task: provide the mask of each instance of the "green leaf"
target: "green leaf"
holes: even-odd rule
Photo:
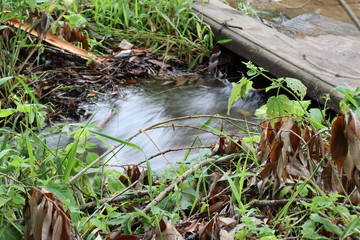
[[[24,113],[30,113],[32,109],[32,104],[20,104],[17,106],[17,110]]]
[[[232,83],[232,88],[230,96],[228,100],[228,105],[227,112],[228,116],[230,114],[230,110],[233,104],[241,98],[244,98],[247,93],[248,93],[249,89],[251,89],[253,82],[244,77],[238,82],[240,83]]]
[[[222,44],[227,43],[232,41],[232,39],[225,39],[217,41],[218,44]]]
[[[354,233],[358,232],[355,230],[358,229],[360,226],[360,221],[359,223],[360,219],[358,218],[357,218],[349,224],[344,230],[343,234],[340,237],[340,239],[346,239],[347,236],[353,233]]]
[[[108,187],[110,192],[113,193],[118,192],[124,189],[125,187],[121,181],[113,176],[109,176],[108,179]]]
[[[13,226],[10,225],[0,226],[0,239],[3,240],[15,240],[22,239],[22,234]]]
[[[320,123],[324,120],[323,118],[322,111],[320,109],[316,108],[311,108],[309,111],[310,119],[319,123]]]
[[[71,171],[72,171],[75,164],[77,160],[76,155],[77,150],[79,142],[79,139],[76,139],[74,143],[72,143],[71,148],[68,155],[68,160],[66,165],[63,179],[66,181],[70,178]]]
[[[70,16],[66,15],[63,17],[69,20],[70,25],[74,27],[78,27],[82,25],[84,25],[88,23],[87,19],[85,18],[80,14],[76,14],[72,13],[74,14],[70,14]]]
[[[292,100],[291,103],[292,101],[293,109],[293,114],[300,117],[304,116],[305,112],[309,106],[310,106],[311,102],[310,100],[302,101],[296,101]]]
[[[135,144],[125,141],[118,139],[102,133],[91,130],[88,130],[91,132],[97,135],[108,138],[108,139],[113,140],[124,145],[132,147],[137,149],[141,151],[143,151],[142,148]]]
[[[0,117],[6,117],[14,113],[15,111],[16,113],[16,109],[8,108],[10,109],[0,109]]]
[[[130,234],[132,233],[131,229],[131,225],[133,218],[134,220],[135,215],[130,214],[126,214],[126,215],[121,216],[117,218],[110,220],[106,223],[109,225],[120,226],[122,226],[125,234]]]
[[[281,189],[279,194],[279,198],[282,198],[292,190],[293,186],[286,186]]]
[[[323,225],[326,230],[336,234],[339,236],[342,235],[343,232],[341,228],[337,226],[328,219],[322,217],[317,214],[311,214],[310,219]]]
[[[0,78],[0,85],[1,85],[10,80],[14,78],[13,76],[7,76],[9,77]]]
[[[294,78],[285,78],[286,84],[287,82],[287,87],[291,89],[302,101],[305,96],[307,91],[307,90],[306,86],[299,80]]]
[[[314,221],[310,220],[308,220],[301,226],[302,228],[301,232],[302,234],[302,238],[305,239],[329,239],[325,237],[318,234],[315,230],[317,226],[315,225],[317,225]]]
[[[109,231],[108,226],[108,225],[99,219],[95,218],[94,218],[90,220],[91,223],[98,228],[99,228],[105,232],[108,232]]]
[[[11,200],[11,198],[6,198],[3,196],[1,196],[0,199],[0,208],[2,208],[7,202]]]
[[[69,184],[65,182],[66,183],[58,181],[60,180],[54,181],[55,180],[51,181],[50,180],[44,184],[43,187],[48,191],[55,195],[61,201],[65,203],[66,201],[75,205],[76,204],[75,200],[73,196],[73,192]]]
[[[273,96],[269,98],[266,105],[267,105],[267,109],[266,113],[269,118],[277,117],[291,114],[293,111],[292,104],[288,97],[284,95],[280,95],[276,96]]]

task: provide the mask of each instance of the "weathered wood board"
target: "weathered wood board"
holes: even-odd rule
[[[338,103],[342,99],[342,95],[332,90],[336,86],[343,85],[353,88],[360,86],[360,38],[352,37],[346,37],[332,38],[327,42],[320,39],[322,43],[333,45],[335,51],[330,53],[325,51],[321,51],[321,46],[316,45],[318,39],[314,38],[309,41],[302,39],[297,40],[284,35],[276,30],[265,25],[257,20],[245,15],[225,4],[217,0],[210,0],[206,1],[199,1],[194,4],[193,9],[203,20],[211,26],[217,40],[226,39],[232,39],[232,41],[224,44],[225,47],[245,58],[266,69],[278,77],[292,77],[300,80],[308,87],[308,95],[312,98],[320,102],[325,102],[322,97],[324,93],[331,93],[331,100],[328,106],[334,110],[338,110]],[[343,63],[343,57],[350,61]]]

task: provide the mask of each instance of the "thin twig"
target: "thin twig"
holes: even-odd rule
[[[134,182],[122,191],[119,193],[115,195],[106,201],[98,208],[87,218],[83,224],[84,225],[98,212],[102,210],[105,205],[106,204],[112,201],[116,198],[120,196],[133,187],[138,183],[138,180],[137,180]]]
[[[34,186],[29,183],[23,182],[20,181],[16,179],[11,176],[4,173],[0,172],[0,176],[1,175],[12,180],[17,183],[21,185],[25,188],[27,187],[31,187],[34,188]]]
[[[146,135],[153,144],[157,150],[158,150],[160,155],[162,155],[162,156],[167,162],[176,173],[176,170],[172,163],[166,158],[165,153],[164,155],[158,146],[153,139],[149,136],[145,130],[140,130],[142,133]]]
[[[282,206],[287,204],[291,199],[280,199],[278,200],[255,200],[249,203],[249,208],[263,207],[270,206]],[[344,206],[349,209],[353,209],[355,211],[360,211],[360,206],[354,206],[349,204],[345,204],[340,202],[333,202],[334,205],[340,205]],[[300,202],[300,201],[312,203],[313,199],[307,198],[294,198],[296,199],[292,200],[292,204]]]
[[[172,192],[175,187],[176,186],[185,180],[185,179],[188,175],[192,174],[201,168],[212,163],[223,161],[227,161],[235,157],[236,155],[234,154],[230,154],[232,155],[228,155],[221,158],[212,158],[202,161],[196,165],[195,165],[188,170],[183,174],[177,178],[162,192],[145,207],[142,211],[146,214],[152,207],[156,205],[167,196],[171,192]]]
[[[181,148],[169,149],[166,150],[151,156],[146,160],[150,160],[161,155],[165,154],[169,152],[180,151],[189,150],[198,149],[211,148],[211,146],[196,146],[192,147],[185,147]],[[139,165],[143,164],[147,161],[143,161],[138,164]]]
[[[353,11],[345,1],[346,0],[338,0],[351,19],[354,23],[360,32],[360,21],[358,17],[357,17]]]
[[[142,191],[138,191],[115,197],[105,198],[99,201],[99,204],[110,203],[123,201],[136,198],[142,197],[146,195],[148,195],[148,191],[146,190]],[[97,202],[93,201],[80,206],[79,207],[79,208],[81,211],[94,208],[97,204]]]
[[[175,118],[163,121],[150,126],[150,127],[143,129],[143,131],[147,131],[151,129],[157,128],[159,126],[170,122],[188,119],[201,118],[210,118],[225,119],[238,122],[242,122],[248,124],[256,126],[261,126],[257,123],[253,123],[246,120],[216,115],[196,115],[192,116],[187,116]],[[105,159],[105,157],[109,154],[113,152],[119,147],[123,145],[124,144],[120,143],[115,145],[104,153],[98,158],[84,168],[78,173],[69,180],[70,184],[82,175],[93,166],[99,162]],[[125,141],[129,141],[137,136],[142,133],[140,129],[139,131],[126,139],[125,140]]]

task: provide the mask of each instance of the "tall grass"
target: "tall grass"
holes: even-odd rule
[[[135,1],[123,0],[119,1],[113,0],[95,0],[91,5],[91,9],[84,10],[83,14],[94,21],[102,35],[113,39],[126,38],[130,41],[137,41],[147,46],[162,52],[163,53],[175,53],[176,57],[180,57],[188,63],[193,65],[203,57],[208,55],[213,45],[213,38],[210,27],[201,20],[201,18],[191,11],[193,0],[174,0],[170,1],[164,0],[156,1],[152,0],[146,1]]]

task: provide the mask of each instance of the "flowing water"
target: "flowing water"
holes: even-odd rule
[[[102,131],[103,133],[122,140],[127,138],[135,133],[152,125],[169,119],[195,115],[213,115],[217,114],[226,115],[227,107],[227,100],[230,94],[231,89],[231,85],[227,84],[216,84],[205,82],[183,86],[173,87],[162,85],[162,81],[153,81],[138,89],[128,91],[127,98],[120,98],[115,100],[111,103],[100,103],[92,107],[101,109],[95,116],[95,121],[101,125],[106,122],[105,126]],[[192,128],[188,127],[171,127],[160,128],[147,131],[148,136],[143,133],[136,137],[131,142],[136,144],[143,149],[144,153],[133,148],[127,146],[122,149],[114,156],[112,156],[109,162],[116,165],[136,164],[145,160],[144,154],[148,157],[169,149],[215,144],[218,139],[215,135]],[[254,120],[251,116],[255,110],[264,103],[263,97],[257,91],[251,91],[245,98],[235,103],[230,116],[243,119]],[[167,153],[164,157],[160,156],[151,160],[152,168],[156,170],[164,168],[168,161],[173,163],[181,160],[184,158],[186,151],[178,151]],[[197,127],[201,127],[210,118],[199,118],[193,119],[189,118],[181,121],[172,122],[167,124],[179,124]],[[228,134],[237,134],[240,130],[230,124],[225,124],[224,132]],[[106,107],[116,107],[116,114],[108,119],[110,109]],[[210,125],[220,129],[220,120],[214,120]],[[192,150],[189,157],[196,157],[198,150]],[[109,141],[112,146],[117,142]],[[106,150],[104,147],[100,152]]]
[[[278,17],[280,12],[284,13],[291,19],[296,17],[302,14],[318,14],[341,21],[346,22],[352,24],[352,21],[338,0],[248,0],[256,10],[262,11],[261,16],[269,20]],[[353,11],[354,11],[355,15],[360,16],[360,1],[356,0],[346,0],[346,2]]]

